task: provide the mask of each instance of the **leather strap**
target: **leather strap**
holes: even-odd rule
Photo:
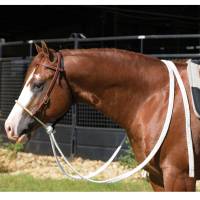
[[[33,111],[33,116],[37,115],[39,113],[46,107],[47,107],[48,104],[50,100],[50,95],[55,85],[57,80],[59,77],[60,73],[64,71],[64,65],[63,61],[61,65],[62,55],[62,53],[60,52],[56,52],[57,60],[57,66],[52,65],[38,64],[43,66],[45,66],[43,67],[49,68],[53,70],[55,70],[55,72],[52,80],[45,95],[43,99],[36,110]]]

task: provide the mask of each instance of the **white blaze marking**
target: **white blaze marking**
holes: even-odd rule
[[[40,79],[40,75],[39,74],[35,74],[34,77],[37,81],[38,80]]]
[[[29,82],[33,76],[35,69],[31,74],[26,82],[24,87],[18,99],[18,100],[25,108],[29,103],[30,102],[32,95],[33,97],[33,92],[31,90],[30,85],[28,85]],[[21,107],[20,109],[22,109]]]
[[[30,85],[28,85],[29,82],[33,76],[35,69],[34,69],[32,73],[30,75],[24,86],[24,87],[18,99],[18,100],[25,108],[29,104],[32,98],[33,94],[33,92],[31,90]],[[17,132],[17,128],[22,117],[23,110],[19,105],[15,104],[7,119],[8,122],[9,120],[11,124],[12,122],[12,126],[14,129],[15,134],[19,134]],[[36,75],[38,79],[40,77]]]

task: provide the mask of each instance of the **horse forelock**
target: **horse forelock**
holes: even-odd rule
[[[46,60],[46,62],[54,64],[56,61],[56,59],[55,59],[52,61],[50,61],[49,57],[43,52],[41,52],[37,54],[33,59],[29,66],[25,77],[25,81],[24,83],[26,82],[33,71],[37,72],[35,71],[38,69],[36,69],[41,62],[41,64],[44,63]],[[54,51],[53,49],[52,52]]]

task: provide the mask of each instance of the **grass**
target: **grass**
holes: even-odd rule
[[[30,191],[35,192],[44,192],[79,192],[121,192],[144,191],[152,191],[150,184],[147,181],[143,180],[132,181],[128,182],[128,181],[116,183],[114,184],[100,184],[90,183],[82,181],[73,181],[65,179],[65,180],[42,179],[36,179],[29,175],[16,175],[0,174],[0,192],[19,192],[17,191],[26,192]]]

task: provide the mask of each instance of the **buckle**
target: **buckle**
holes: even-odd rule
[[[49,103],[50,97],[46,96],[44,99],[44,100],[43,104],[46,105]]]

